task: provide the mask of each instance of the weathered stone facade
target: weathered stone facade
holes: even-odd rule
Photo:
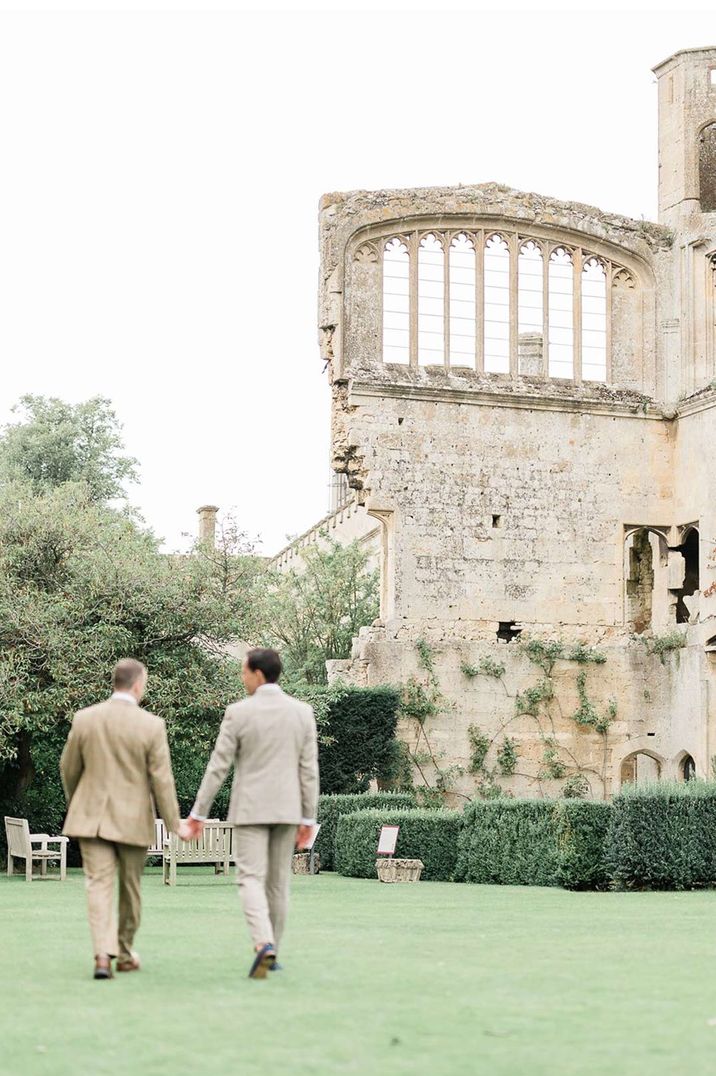
[[[467,187],[330,194],[321,199],[320,338],[332,385],[333,467],[347,475],[359,506],[380,526],[382,577],[381,620],[363,631],[340,675],[361,683],[423,682],[435,701],[424,723],[407,719],[401,733],[414,749],[422,777],[468,795],[495,782],[517,794],[556,794],[569,775],[583,774],[593,796],[609,795],[623,781],[659,771],[663,777],[709,773],[716,750],[716,652],[716,477],[709,458],[716,433],[716,348],[714,290],[716,258],[716,48],[680,52],[657,67],[660,122],[660,223],[637,221],[490,183]],[[545,672],[528,640],[563,642],[562,656]],[[494,761],[508,736],[518,756],[512,770]],[[475,765],[475,727],[489,744],[484,763]],[[606,660],[593,662],[583,648],[597,648]],[[540,683],[541,700],[523,694]]]

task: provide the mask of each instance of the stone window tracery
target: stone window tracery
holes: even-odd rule
[[[476,255],[474,239],[464,233],[460,233],[452,239],[449,250],[449,359],[451,364],[456,365],[474,366],[476,354],[476,291],[475,287]]]
[[[605,382],[607,377],[607,304],[606,271],[602,260],[591,256],[583,264],[581,296],[582,306],[581,314],[582,376],[584,380]]]
[[[559,247],[552,251],[549,262],[549,332],[548,339],[549,371],[550,377],[570,379],[574,374],[574,264],[571,252],[564,247]]]
[[[410,360],[410,263],[408,247],[402,239],[397,237],[387,240],[383,250],[383,356],[385,362],[408,364]]]
[[[380,256],[376,271],[382,271],[382,356],[385,363],[471,368],[491,374],[535,376],[608,383],[611,376],[611,318],[618,315],[622,326],[625,312],[635,301],[637,284],[632,271],[586,249],[502,229],[470,231],[465,228],[453,231],[436,230],[407,232],[360,244],[353,255],[357,271],[375,264],[375,250]]]
[[[505,239],[498,233],[487,238],[484,254],[484,368],[487,373],[510,373],[510,251]]]
[[[434,365],[443,364],[445,360],[445,261],[442,241],[432,233],[423,237],[420,243],[418,253],[418,360],[421,365]]]

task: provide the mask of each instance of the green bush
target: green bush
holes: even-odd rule
[[[663,889],[687,889],[716,884],[716,782],[706,781],[665,782],[636,786],[626,786],[613,800],[613,816],[607,843],[607,863],[614,880],[624,887]]]
[[[319,799],[318,818],[321,828],[316,844],[316,850],[320,853],[321,869],[333,870],[337,829],[340,816],[365,809],[374,808],[391,810],[416,807],[416,799],[413,793],[381,792],[375,794],[365,793],[353,795],[321,795]]]
[[[471,803],[465,808],[463,828],[459,840],[456,880],[474,883],[524,885],[563,885],[569,888],[593,888],[607,883],[604,849],[610,814],[609,804],[572,800],[498,800]]]
[[[569,799],[556,802],[554,814],[556,826],[558,858],[557,883],[569,889],[606,888],[610,882],[606,859],[606,845],[612,812],[612,804],[596,801]]]
[[[394,764],[395,752],[394,747],[400,697],[398,690],[388,687],[364,688],[338,686],[322,690],[329,693],[326,725],[322,730],[324,735],[319,746],[319,759],[321,787],[325,793],[346,794],[365,793],[372,779],[387,777]]]
[[[340,816],[336,839],[335,868],[340,873],[351,877],[376,878],[377,845],[382,825],[396,825],[400,827],[395,854],[396,858],[421,859],[424,865],[422,879],[436,881],[452,881],[454,876],[457,856],[457,842],[462,823],[462,814],[458,811],[442,809],[414,809],[388,810],[384,808],[364,810]]]

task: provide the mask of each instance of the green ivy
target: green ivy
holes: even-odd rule
[[[473,723],[468,727],[468,738],[471,752],[470,757],[469,772],[475,774],[483,772],[485,761],[491,742],[486,733]]]
[[[513,776],[517,767],[518,756],[516,744],[516,740],[506,736],[497,751],[497,764],[499,771],[502,776]]]

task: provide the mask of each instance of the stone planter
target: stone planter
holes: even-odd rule
[[[380,881],[388,883],[407,882],[419,882],[424,865],[420,859],[406,859],[386,858],[376,861],[377,874]]]
[[[310,866],[310,852],[302,852],[298,853],[294,853],[292,860],[292,874],[303,874],[307,875],[311,873]],[[320,857],[317,851],[314,855],[314,874],[320,873]]]

